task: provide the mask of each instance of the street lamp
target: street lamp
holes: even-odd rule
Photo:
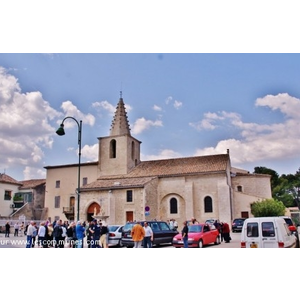
[[[78,157],[79,155],[78,170],[78,179],[77,198],[77,221],[79,221],[80,202],[80,175],[81,157],[81,141],[82,125],[82,121],[78,122],[74,117],[72,117],[69,116],[64,118],[59,128],[56,132],[59,136],[61,136],[65,135],[64,126],[64,121],[67,119],[72,119],[77,123],[78,127],[78,140],[79,150]]]

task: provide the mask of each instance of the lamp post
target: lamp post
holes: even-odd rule
[[[69,116],[64,118],[59,128],[56,132],[59,136],[61,136],[65,135],[64,126],[64,121],[67,119],[71,119],[75,121],[77,123],[78,127],[78,142],[79,150],[78,157],[79,155],[78,170],[78,178],[77,197],[77,221],[79,221],[80,202],[80,175],[81,157],[81,141],[82,125],[82,121],[78,122],[74,117],[72,117]]]

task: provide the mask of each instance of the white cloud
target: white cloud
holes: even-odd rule
[[[84,124],[86,124],[92,126],[95,124],[95,118],[93,115],[89,114],[86,115],[81,112],[72,102],[68,100],[62,103],[61,107],[64,112],[66,116],[71,116],[77,120],[79,122],[81,119]],[[76,125],[73,121],[69,120],[65,120],[64,124],[66,128],[70,128],[76,126]]]
[[[100,110],[100,111],[103,110],[107,112],[111,115],[114,115],[116,111],[116,106],[112,104],[105,100],[104,101],[96,102],[93,103],[92,106],[93,107]],[[130,105],[126,104],[125,106],[126,112],[130,112],[132,109],[132,107]]]
[[[239,132],[240,139],[235,138],[225,139],[218,142],[216,146],[197,150],[194,155],[208,155],[218,153],[226,153],[227,149],[230,149],[231,159],[233,164],[238,164],[275,159],[291,158],[299,155],[300,143],[300,133],[298,129],[300,125],[300,100],[296,98],[292,97],[287,94],[279,94],[275,96],[270,95],[256,100],[256,106],[265,106],[274,110],[278,110],[286,116],[286,120],[281,123],[266,124],[248,123],[243,122],[241,116],[235,113],[222,112],[215,114],[207,113],[204,119],[199,122],[190,125],[199,130],[207,129],[210,130],[216,130],[221,124],[233,127]]]
[[[98,143],[91,146],[87,145],[85,145],[82,149],[82,157],[85,158],[90,161],[97,161],[98,159]]]
[[[273,95],[268,95],[262,98],[258,98],[256,101],[255,105],[258,106],[265,106],[270,108],[273,110],[279,110],[285,115],[288,117],[295,118],[300,118],[300,102],[298,98],[293,97],[286,93],[281,93],[275,96]]]
[[[167,99],[165,101],[167,105],[171,102],[172,102],[173,99],[172,96],[171,96],[167,97]]]
[[[175,100],[174,105],[175,108],[178,109],[183,105],[182,102]]]
[[[163,125],[161,120],[151,121],[152,120],[147,120],[144,118],[141,118],[137,119],[133,125],[132,127],[131,125],[132,131],[131,129],[132,134],[139,134],[144,131],[152,127],[162,127]]]
[[[95,108],[98,108],[103,109],[108,112],[109,112],[109,114],[113,115],[115,113],[116,109],[116,107],[108,102],[108,101],[104,100],[106,101],[96,102],[95,102],[91,105]]]
[[[50,106],[48,102],[44,100],[40,92],[34,92],[22,93],[17,78],[7,73],[5,69],[0,66],[0,126],[1,130],[0,135],[1,150],[0,154],[1,168],[8,168],[12,166],[31,166],[31,170],[35,168],[41,169],[42,161],[44,155],[43,148],[51,148],[53,143],[52,136],[56,130],[48,123],[55,118],[61,117],[61,113],[56,111]],[[25,174],[29,172],[27,167]]]
[[[154,111],[162,111],[162,108],[156,105],[154,105],[153,108]]]
[[[22,93],[20,86],[16,77],[10,74],[2,67],[0,67],[0,139],[1,149],[0,153],[1,169],[7,169],[20,167],[24,167],[24,178],[27,179],[45,177],[45,173],[43,168],[44,150],[52,148],[53,140],[56,128],[51,125],[51,122],[61,122],[63,118],[64,114],[52,108],[48,102],[44,99],[42,94],[38,91]],[[69,101],[65,101],[62,106],[63,112],[79,118],[89,125],[93,125],[95,121],[93,115],[84,115]]]
[[[174,101],[173,105],[175,109],[180,109],[178,108],[182,107],[183,103],[181,101],[175,100]],[[171,103],[172,101],[173,103],[173,97],[171,96],[169,96],[165,101],[167,105]]]

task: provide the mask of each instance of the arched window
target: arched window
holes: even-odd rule
[[[170,214],[177,214],[178,212],[178,206],[177,199],[173,197],[173,198],[170,199]]]
[[[110,145],[110,158],[116,158],[116,140],[112,139],[114,140],[111,140]]]
[[[207,213],[213,212],[213,208],[212,199],[210,196],[206,196],[204,199],[204,212]]]

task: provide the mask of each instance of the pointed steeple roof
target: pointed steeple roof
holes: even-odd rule
[[[122,92],[121,91],[120,96],[120,97],[116,110],[112,123],[110,131],[110,136],[127,135],[131,136],[130,132],[130,128],[128,120],[127,114],[123,100],[122,96]]]

